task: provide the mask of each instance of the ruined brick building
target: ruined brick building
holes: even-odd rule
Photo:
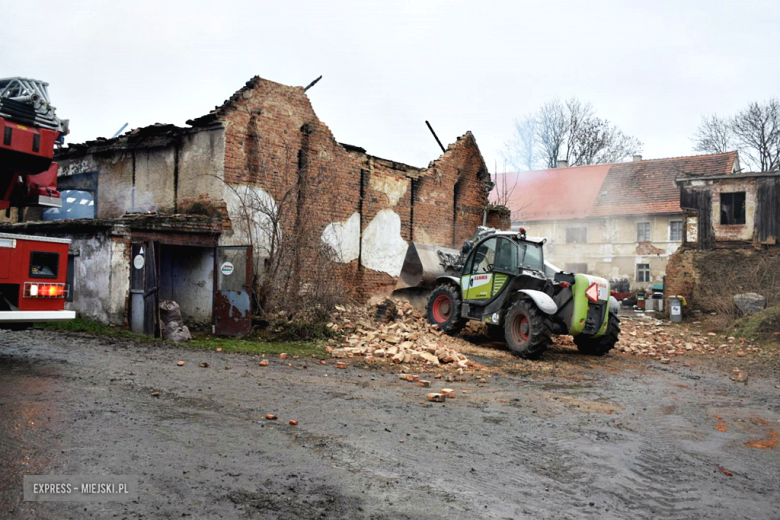
[[[320,244],[328,248],[341,268],[346,291],[359,298],[392,290],[400,270],[409,240],[457,248],[486,219],[488,224],[506,229],[510,223],[497,212],[487,212],[490,177],[473,135],[469,131],[423,169],[372,156],[359,147],[338,143],[326,125],[318,119],[303,88],[286,86],[256,77],[207,115],[188,121],[188,128],[160,124],[131,131],[119,137],[72,145],[56,154],[60,166],[59,189],[64,192],[65,207],[52,211],[27,210],[19,224],[3,224],[11,230],[72,237],[73,302],[68,305],[90,319],[141,329],[154,299],[177,299],[188,322],[219,327],[221,315],[236,310],[236,295],[250,287],[250,270],[260,271],[278,236],[294,233],[299,228],[313,229]],[[248,299],[238,304],[243,317]],[[83,218],[67,220],[74,214]]]
[[[740,293],[753,292],[764,295],[770,304],[780,301],[780,226],[780,172],[746,173],[741,172],[728,175],[685,175],[676,180],[680,190],[680,204],[684,211],[685,224],[682,247],[670,258],[667,268],[668,294],[681,294],[697,308],[709,311],[725,312],[730,308],[733,296]]]

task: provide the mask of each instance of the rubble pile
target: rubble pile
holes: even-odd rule
[[[624,318],[621,323],[621,329],[620,339],[615,348],[617,352],[653,358],[663,363],[669,363],[672,358],[694,353],[703,354],[734,354],[741,357],[753,352],[761,352],[760,346],[741,338],[729,337],[725,338],[714,333],[701,333],[678,327],[674,327],[667,321],[634,320]]]
[[[363,356],[367,362],[384,362],[400,364],[418,364],[436,367],[445,365],[460,370],[480,367],[452,347],[458,341],[447,336],[435,325],[429,324],[423,315],[415,310],[408,301],[396,299],[382,301],[379,305],[359,306],[337,306],[333,321],[327,324],[328,328],[340,335],[340,340],[330,340],[329,352],[336,358]]]

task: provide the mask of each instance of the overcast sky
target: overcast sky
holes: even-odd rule
[[[423,122],[428,118],[445,145],[471,129],[492,172],[496,161],[501,172],[500,152],[513,130],[513,121],[551,98],[576,96],[593,104],[598,114],[643,141],[646,159],[692,154],[691,137],[704,113],[731,114],[749,102],[780,96],[780,1],[572,1],[413,1],[403,2],[335,1],[158,1],[51,2],[0,0],[3,34],[0,50],[0,76],[23,76],[46,80],[59,117],[71,119],[70,143],[113,134],[127,121],[130,129],[158,122],[181,125],[220,104],[254,75],[285,84],[304,86],[322,73],[323,80],[308,92],[317,113],[341,142],[362,146],[371,154],[422,167],[441,153]]]

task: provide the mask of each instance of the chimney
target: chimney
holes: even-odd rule
[[[558,159],[556,162],[556,168],[567,168],[568,166],[568,161],[565,159]]]
[[[636,155],[633,155],[633,162],[642,161],[642,155],[638,154],[634,154]]]

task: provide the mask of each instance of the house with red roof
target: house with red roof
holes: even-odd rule
[[[633,288],[645,288],[663,280],[669,256],[675,252],[684,241],[684,213],[680,205],[680,191],[675,181],[683,177],[704,177],[729,175],[739,171],[738,153],[734,152],[719,154],[646,160],[638,155],[630,162],[573,167],[562,165],[555,169],[499,174],[496,183],[506,199],[501,201],[511,209],[513,228],[525,227],[530,235],[547,237],[546,260],[568,271],[589,273],[615,280],[627,279]]]

